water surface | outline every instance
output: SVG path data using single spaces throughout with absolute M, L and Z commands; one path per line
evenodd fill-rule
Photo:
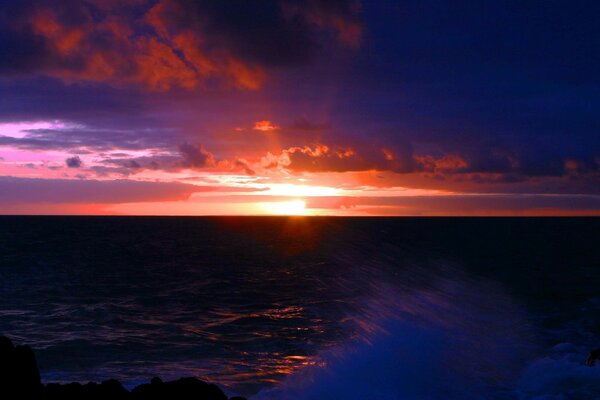
M 346 218 L 256 217 L 200 218 L 120 217 L 0 217 L 0 332 L 35 348 L 44 381 L 83 381 L 116 378 L 131 386 L 156 375 L 168 379 L 190 374 L 219 383 L 229 391 L 259 398 L 367 398 L 375 393 L 382 398 L 534 398 L 538 396 L 580 398 L 600 397 L 600 369 L 582 365 L 588 350 L 600 346 L 600 282 L 599 218 Z

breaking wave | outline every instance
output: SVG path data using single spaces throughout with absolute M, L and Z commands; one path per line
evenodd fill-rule
M 303 400 L 316 399 L 534 399 L 592 398 L 600 393 L 600 368 L 590 368 L 582 364 L 585 349 L 566 344 L 547 351 L 535 343 L 533 330 L 524 311 L 495 283 L 468 278 L 457 269 L 445 266 L 432 269 L 411 269 L 411 276 L 399 278 L 406 284 L 391 284 L 377 280 L 370 282 L 370 298 L 364 301 L 365 307 L 348 317 L 345 322 L 355 333 L 344 343 L 322 351 L 311 365 L 292 374 L 278 387 L 259 393 L 254 399 L 264 400 L 277 399 Z M 415 282 L 428 282 L 421 286 Z

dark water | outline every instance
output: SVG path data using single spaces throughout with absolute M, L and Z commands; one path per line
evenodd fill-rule
M 0 217 L 0 332 L 35 348 L 44 381 L 100 380 L 115 377 L 131 386 L 156 375 L 168 379 L 190 374 L 219 383 L 229 391 L 263 399 L 391 398 L 396 399 L 513 399 L 600 398 L 600 368 L 582 365 L 588 350 L 600 346 L 600 219 L 334 218 L 129 218 L 85 217 Z

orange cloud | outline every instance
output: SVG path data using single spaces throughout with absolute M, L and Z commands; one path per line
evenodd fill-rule
M 261 159 L 261 165 L 266 168 L 280 167 L 291 171 L 304 172 L 332 172 L 363 171 L 372 170 L 405 172 L 412 171 L 415 167 L 411 151 L 397 151 L 395 155 L 391 150 L 379 148 L 375 146 L 358 146 L 354 147 L 342 146 L 330 146 L 323 144 L 318 144 L 313 146 L 293 147 L 285 149 L 278 155 L 269 154 Z
M 261 120 L 263 121 L 259 121 L 255 122 L 253 129 L 258 131 L 265 132 L 270 132 L 275 131 L 280 129 L 280 127 L 276 125 L 271 121 L 267 120 Z
M 260 159 L 260 167 L 267 169 L 274 169 L 278 168 L 298 172 L 335 172 L 384 171 L 402 174 L 418 174 L 435 178 L 437 180 L 467 180 L 473 182 L 480 178 L 488 180 L 493 179 L 498 182 L 514 182 L 518 177 L 503 173 L 498 173 L 493 177 L 489 174 L 483 175 L 474 171 L 472 165 L 461 155 L 450 153 L 437 156 L 426 154 L 414 154 L 410 144 L 387 147 L 382 147 L 365 143 L 355 143 L 351 145 L 331 145 L 321 144 L 289 147 L 282 150 L 279 154 L 270 152 Z M 574 168 L 575 162 L 566 163 L 566 169 Z
M 76 24 L 61 21 L 59 14 L 51 9 L 37 9 L 30 18 L 29 25 L 33 33 L 44 39 L 51 64 L 46 66 L 45 73 L 68 81 L 79 80 L 106 82 L 116 85 L 138 84 L 155 91 L 166 91 L 176 87 L 186 89 L 202 88 L 209 80 L 218 80 L 222 85 L 240 89 L 259 89 L 266 77 L 264 70 L 239 59 L 223 49 L 208 49 L 197 32 L 187 29 L 170 29 L 167 14 L 173 12 L 174 2 L 162 1 L 149 9 L 142 19 L 131 20 L 118 12 L 124 9 L 117 4 L 104 9 L 103 17 L 98 21 L 91 18 L 91 8 L 81 7 L 81 11 L 87 16 L 85 20 Z M 139 30 L 145 30 L 146 34 L 139 34 Z
M 349 47 L 356 48 L 360 46 L 362 38 L 363 30 L 362 24 L 357 17 L 360 12 L 360 3 L 357 1 L 330 3 L 309 2 L 309 4 L 295 5 L 288 3 L 284 3 L 283 8 L 290 18 L 300 15 L 310 23 L 320 28 L 332 30 L 337 36 L 340 41 Z
M 326 145 L 319 144 L 312 147 L 308 146 L 300 147 L 292 147 L 284 150 L 279 157 L 275 159 L 271 156 L 270 162 L 276 161 L 276 163 L 288 169 L 292 170 L 310 172 L 339 171 L 337 172 L 370 169 L 376 169 L 371 165 L 352 149 L 348 148 L 338 148 L 334 149 Z
M 18 8 L 6 29 L 13 30 L 22 43 L 28 43 L 32 48 L 7 54 L 6 58 L 21 57 L 24 68 L 20 72 L 39 73 L 62 79 L 68 82 L 79 80 L 108 83 L 115 86 L 140 85 L 155 91 L 165 91 L 174 88 L 190 89 L 219 87 L 249 90 L 259 89 L 266 79 L 268 68 L 294 65 L 307 62 L 322 46 L 320 42 L 328 37 L 327 32 L 336 32 L 336 42 L 355 47 L 360 42 L 361 28 L 358 18 L 358 10 L 350 6 L 351 1 L 342 1 L 331 7 L 315 2 L 308 2 L 305 7 L 295 7 L 291 13 L 284 10 L 286 2 L 260 2 L 254 6 L 240 5 L 239 18 L 244 20 L 243 28 L 224 2 L 192 2 L 181 0 L 137 0 L 130 2 L 111 0 L 83 0 L 59 7 L 52 7 L 46 2 L 40 2 L 29 8 Z M 288 43 L 302 43 L 304 46 L 293 46 Z M 23 54 L 33 55 L 24 58 Z
M 226 78 L 227 83 L 239 89 L 258 89 L 262 84 L 265 78 L 265 73 L 261 68 L 251 66 L 235 58 L 224 49 L 208 51 L 203 48 L 203 38 L 197 33 L 190 29 L 174 30 L 169 27 L 169 18 L 174 14 L 184 14 L 185 12 L 176 2 L 164 1 L 158 3 L 152 7 L 146 16 L 145 20 L 154 30 L 161 40 L 167 43 L 177 52 L 182 54 L 182 60 L 190 64 L 198 78 L 207 79 L 217 77 Z
M 446 154 L 439 158 L 429 155 L 416 155 L 414 158 L 424 171 L 431 172 L 455 172 L 467 170 L 468 165 L 467 161 L 455 154 Z

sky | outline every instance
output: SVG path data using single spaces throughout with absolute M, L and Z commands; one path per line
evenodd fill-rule
M 412 216 L 467 215 L 600 215 L 600 3 L 595 1 L 485 1 L 205 0 L 68 0 L 60 1 L 0 0 L 0 214 L 265 215 L 408 215 Z

